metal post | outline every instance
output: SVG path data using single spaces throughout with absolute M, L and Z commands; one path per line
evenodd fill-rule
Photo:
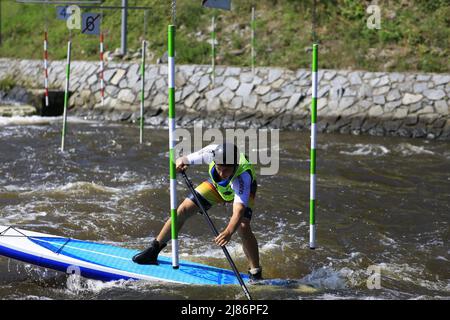
M 127 28 L 128 8 L 128 0 L 122 0 L 122 18 L 121 37 L 121 51 L 122 55 L 126 55 L 127 53 Z

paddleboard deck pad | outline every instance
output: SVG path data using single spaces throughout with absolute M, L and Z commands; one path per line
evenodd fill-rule
M 140 251 L 105 244 L 68 238 L 24 230 L 9 226 L 0 226 L 0 255 L 43 267 L 69 273 L 76 273 L 87 278 L 105 281 L 123 280 L 140 280 L 161 281 L 185 284 L 208 285 L 234 285 L 239 283 L 233 271 L 181 260 L 179 264 L 179 269 L 173 269 L 171 258 L 162 256 L 158 258 L 159 265 L 140 265 L 133 262 L 132 257 Z M 247 274 L 242 274 L 243 281 L 248 282 L 249 278 Z

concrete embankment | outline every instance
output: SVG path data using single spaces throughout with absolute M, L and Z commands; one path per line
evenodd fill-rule
M 318 109 L 318 132 L 337 132 L 344 133 L 436 138 L 450 140 L 450 74 L 393 73 L 338 70 L 319 70 Z M 311 71 L 303 69 L 294 71 L 280 68 L 257 68 L 254 76 L 248 68 L 217 66 L 215 80 L 213 85 L 209 66 L 197 65 L 182 65 L 177 67 L 176 80 L 177 121 L 180 125 L 189 126 L 200 119 L 207 127 L 234 127 L 308 129 L 310 121 L 311 87 Z M 105 104 L 101 105 L 99 73 L 99 62 L 73 62 L 71 70 L 70 95 L 70 114 L 93 119 L 116 121 L 135 121 L 139 116 L 140 94 L 141 88 L 138 63 L 108 63 L 104 75 L 106 84 L 105 93 Z M 42 106 L 44 90 L 36 90 L 44 86 L 42 61 L 0 59 L 0 79 L 10 78 L 26 90 L 13 88 L 14 99 L 36 106 L 38 113 L 46 113 Z M 148 65 L 146 69 L 145 100 L 145 120 L 147 124 L 162 126 L 167 124 L 167 65 Z M 62 93 L 65 83 L 65 61 L 52 61 L 49 68 L 49 79 L 52 107 L 61 110 L 62 106 Z M 0 98 L 11 99 L 11 93 L 0 92 Z

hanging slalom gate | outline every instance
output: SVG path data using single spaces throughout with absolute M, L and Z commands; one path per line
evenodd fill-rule
M 48 109 L 49 107 L 49 83 L 48 79 L 49 77 L 48 66 L 49 68 L 48 61 L 48 33 L 47 28 L 44 33 L 44 84 L 45 94 L 44 92 L 45 98 L 45 108 Z
M 71 40 L 71 36 L 68 42 L 67 53 L 66 75 L 65 93 L 64 98 L 64 103 L 63 124 L 62 134 L 61 147 L 61 151 L 64 152 L 65 148 L 65 139 L 67 128 L 67 117 L 68 101 L 69 97 L 70 77 L 71 53 L 71 47 L 72 43 Z
M 316 229 L 315 220 L 316 196 L 316 167 L 317 129 L 317 103 L 318 81 L 318 45 L 314 43 L 313 47 L 312 62 L 312 90 L 311 113 L 311 134 L 310 177 L 310 241 L 309 245 L 311 249 L 315 248 Z
M 46 5 L 45 10 L 45 17 L 44 38 L 44 92 L 45 104 L 44 104 L 46 111 L 48 110 L 49 106 L 49 75 L 48 68 L 49 70 L 48 57 L 48 8 Z

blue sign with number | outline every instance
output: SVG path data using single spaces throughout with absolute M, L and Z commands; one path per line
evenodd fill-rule
M 201 4 L 205 7 L 222 9 L 229 10 L 231 10 L 231 0 L 203 0 Z
M 57 9 L 57 19 L 62 20 L 68 20 L 68 19 L 70 16 L 71 15 L 67 10 L 69 6 L 59 6 L 55 9 Z
M 99 35 L 100 33 L 101 23 L 102 19 L 102 15 L 98 13 L 83 13 L 82 16 L 82 29 L 81 29 L 83 34 L 95 35 Z

